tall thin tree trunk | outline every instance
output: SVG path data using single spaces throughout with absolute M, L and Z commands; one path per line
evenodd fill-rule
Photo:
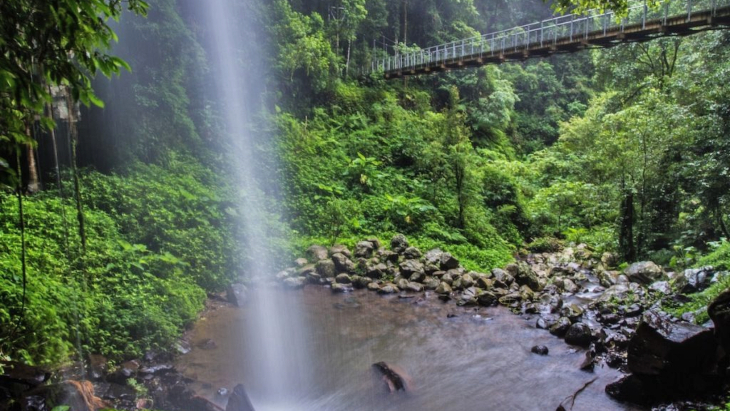
M 403 44 L 407 46 L 407 39 L 408 21 L 407 14 L 408 0 L 403 0 L 403 11 L 404 17 L 403 22 L 404 20 L 403 31 Z
M 38 173 L 35 158 L 35 151 L 31 144 L 27 144 L 26 147 L 28 162 L 28 179 L 27 191 L 32 194 L 37 193 L 40 188 Z M 26 133 L 30 136 L 30 129 L 31 128 L 27 127 Z
M 633 238 L 634 212 L 634 197 L 632 191 L 625 191 L 621 206 L 620 228 L 619 235 L 619 247 L 622 258 L 628 262 L 633 262 L 636 258 L 636 251 Z
M 345 76 L 348 77 L 349 75 L 350 54 L 351 52 L 351 41 L 352 40 L 348 39 L 347 56 L 346 61 L 346 65 Z
M 79 225 L 79 232 L 82 248 L 82 253 L 86 255 L 86 243 L 85 222 L 81 197 L 79 175 L 77 165 L 77 157 L 76 153 L 77 149 L 77 143 L 78 135 L 75 121 L 74 104 L 71 95 L 71 91 L 67 87 L 66 92 L 66 98 L 68 109 L 68 127 L 69 143 L 71 147 L 71 162 L 74 185 L 74 189 L 76 201 L 77 214 L 77 218 Z

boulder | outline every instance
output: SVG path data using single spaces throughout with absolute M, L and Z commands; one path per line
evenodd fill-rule
M 403 254 L 405 259 L 420 259 L 422 255 L 421 251 L 418 248 L 414 247 L 408 247 L 404 252 Z
M 294 262 L 295 266 L 298 267 L 302 267 L 308 264 L 310 262 L 305 258 L 297 258 Z
M 592 339 L 592 335 L 591 330 L 589 326 L 583 323 L 577 322 L 579 323 L 572 324 L 565 334 L 565 340 L 568 344 L 581 346 L 586 347 L 590 344 Z
M 441 257 L 443 253 L 444 252 L 440 248 L 439 250 L 438 248 L 427 251 L 424 256 L 424 262 L 427 264 L 435 265 L 436 266 L 440 266 L 441 261 Z
M 335 262 L 331 259 L 325 259 L 317 262 L 315 267 L 318 274 L 323 278 L 333 278 L 337 274 L 337 270 Z
M 701 291 L 705 289 L 711 285 L 714 272 L 713 267 L 707 267 L 698 268 L 686 270 L 675 278 L 674 283 L 676 289 L 683 293 L 693 293 Z
M 371 282 L 367 284 L 367 286 L 368 290 L 373 291 L 378 291 L 380 290 L 380 286 L 376 283 L 375 282 Z
M 361 241 L 356 244 L 355 250 L 355 254 L 354 252 L 355 257 L 364 258 L 371 258 L 376 248 L 374 244 L 370 241 Z
M 353 286 L 358 289 L 362 289 L 367 287 L 370 282 L 372 281 L 369 277 L 357 276 L 352 276 L 351 279 Z
M 423 282 L 425 289 L 430 290 L 436 290 L 440 284 L 441 282 L 440 280 L 434 277 L 426 277 Z
M 526 285 L 535 291 L 540 290 L 540 284 L 537 275 L 527 263 L 523 261 L 517 263 L 509 264 L 505 269 L 509 274 L 513 276 L 516 282 L 520 285 Z
M 414 282 L 410 281 L 412 282 L 408 282 L 406 288 L 405 286 L 405 290 L 413 292 L 422 292 L 424 288 L 421 284 Z
M 425 272 L 421 271 L 416 271 L 418 272 L 415 272 L 409 277 L 410 281 L 415 282 L 423 282 L 426 277 L 426 276 Z
M 355 271 L 355 265 L 345 254 L 341 253 L 333 253 L 331 259 L 334 265 L 337 272 L 351 273 Z
M 341 283 L 333 283 L 331 287 L 331 291 L 334 293 L 348 293 L 353 291 L 353 287 L 349 284 Z
M 730 290 L 726 290 L 720 294 L 708 305 L 707 312 L 714 324 L 715 331 L 715 335 L 726 356 L 730 358 Z
M 543 345 L 537 345 L 532 347 L 531 352 L 540 355 L 544 356 L 548 355 L 549 351 L 548 347 L 547 347 Z
M 410 278 L 413 274 L 419 272 L 423 272 L 423 265 L 420 261 L 416 260 L 407 260 L 402 262 L 399 266 L 400 270 L 402 276 Z
M 312 245 L 306 250 L 306 254 L 309 261 L 314 262 L 321 260 L 328 259 L 328 251 L 325 247 L 318 245 Z
M 459 267 L 459 261 L 449 253 L 445 252 L 441 254 L 440 263 L 440 269 L 445 270 L 455 269 Z
M 604 252 L 601 257 L 601 262 L 605 268 L 611 268 L 615 267 L 619 264 L 620 260 L 617 254 L 612 253 L 608 252 Z
M 700 373 L 708 369 L 708 365 L 715 361 L 716 344 L 712 331 L 703 327 L 685 323 L 673 323 L 656 312 L 648 310 L 643 316 L 634 336 L 629 342 L 628 351 L 628 367 L 634 374 L 658 376 Z
M 89 377 L 93 380 L 98 380 L 102 379 L 105 375 L 108 369 L 108 362 L 107 358 L 99 354 L 89 354 L 88 365 Z
M 246 302 L 248 298 L 247 292 L 247 288 L 242 284 L 236 283 L 228 286 L 226 290 L 226 300 L 231 304 L 237 307 L 242 307 Z
M 498 288 L 506 288 L 510 286 L 514 282 L 514 278 L 508 273 L 503 270 L 499 269 L 493 269 L 492 272 L 494 279 L 494 286 Z
M 435 292 L 438 294 L 448 294 L 452 293 L 452 289 L 450 285 L 447 283 L 442 281 L 436 289 Z
M 284 283 L 285 288 L 292 289 L 299 289 L 304 288 L 305 285 L 307 281 L 307 277 L 291 277 L 293 278 L 288 278 L 284 281 L 283 285 Z
M 498 301 L 498 296 L 490 291 L 486 291 L 477 296 L 477 300 L 478 304 L 482 306 L 486 306 L 487 307 L 497 305 Z
M 335 278 L 336 283 L 341 284 L 349 284 L 353 283 L 351 277 L 347 274 L 343 273 L 338 275 Z
M 316 268 L 315 264 L 308 264 L 306 265 L 301 267 L 297 269 L 296 275 L 299 276 L 305 277 L 310 273 L 316 272 Z
M 643 262 L 638 262 L 631 265 L 624 270 L 624 275 L 626 275 L 630 282 L 648 285 L 654 282 L 662 280 L 666 277 L 661 267 L 650 261 L 645 261 Z
M 472 287 L 475 283 L 473 278 L 469 274 L 465 274 L 460 277 L 461 283 L 462 288 L 467 288 Z
M 400 291 L 399 290 L 395 285 L 391 284 L 387 284 L 379 288 L 378 293 L 381 294 L 392 294 L 397 293 Z
M 409 244 L 406 238 L 403 234 L 396 234 L 391 240 L 390 244 L 392 251 L 398 254 L 402 253 L 408 248 Z
M 652 283 L 649 287 L 650 290 L 657 292 L 661 294 L 668 295 L 672 293 L 672 291 L 668 281 L 659 281 Z
M 229 398 L 225 411 L 255 411 L 242 384 L 238 384 L 233 390 L 232 394 Z
M 570 319 L 564 317 L 560 317 L 555 324 L 550 327 L 549 332 L 554 335 L 559 337 L 563 337 L 568 331 L 572 325 Z
M 397 264 L 399 260 L 400 255 L 399 254 L 392 251 L 387 250 L 383 250 L 380 254 L 382 254 L 380 256 L 383 261 L 388 262 L 393 264 Z
M 330 251 L 330 255 L 338 254 L 338 253 L 343 255 L 348 258 L 352 258 L 352 254 L 351 251 L 344 245 L 338 244 L 333 246 L 332 246 L 329 251 Z
M 380 263 L 375 265 L 369 266 L 366 271 L 367 277 L 374 279 L 380 279 L 384 277 L 388 271 L 388 267 L 382 263 Z

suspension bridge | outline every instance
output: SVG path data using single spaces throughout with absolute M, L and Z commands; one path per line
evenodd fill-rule
M 658 7 L 648 7 L 646 0 L 630 0 L 627 14 L 620 18 L 612 11 L 593 10 L 584 14 L 568 14 L 502 31 L 494 32 L 410 52 L 373 60 L 370 67 L 365 70 L 365 75 L 375 72 L 382 73 L 386 79 L 492 64 L 498 64 L 508 61 L 523 61 L 530 58 L 549 56 L 558 53 L 569 53 L 591 48 L 605 48 L 629 42 L 643 42 L 662 37 L 684 36 L 707 30 L 730 28 L 730 0 L 667 0 Z

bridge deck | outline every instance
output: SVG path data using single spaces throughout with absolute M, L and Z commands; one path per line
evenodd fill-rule
M 373 63 L 370 71 L 380 71 L 388 79 L 491 64 L 499 64 L 506 61 L 521 61 L 535 57 L 543 57 L 558 53 L 570 53 L 589 48 L 605 48 L 628 42 L 643 42 L 666 36 L 683 36 L 718 28 L 730 28 L 730 1 L 720 7 L 713 0 L 711 8 L 699 11 L 692 10 L 692 1 L 688 0 L 687 14 L 668 16 L 668 6 L 654 18 L 644 5 L 638 22 L 624 21 L 620 23 L 613 23 L 614 16 L 611 12 L 590 16 L 565 16 L 550 20 L 551 25 L 541 22 L 511 30 L 495 33 L 384 59 Z

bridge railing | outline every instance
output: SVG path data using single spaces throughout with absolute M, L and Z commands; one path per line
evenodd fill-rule
M 416 68 L 420 66 L 451 62 L 466 58 L 494 56 L 510 52 L 516 52 L 534 47 L 544 47 L 567 41 L 572 42 L 588 38 L 590 34 L 599 33 L 605 34 L 624 31 L 626 27 L 638 24 L 646 25 L 648 21 L 663 20 L 664 24 L 670 17 L 686 15 L 687 20 L 691 19 L 693 13 L 710 11 L 713 15 L 720 8 L 730 5 L 730 0 L 667 0 L 658 7 L 648 7 L 646 0 L 630 0 L 627 16 L 619 19 L 613 11 L 592 10 L 584 14 L 574 14 L 559 16 L 546 20 L 448 43 L 408 53 L 398 54 L 383 59 L 373 60 L 369 71 L 381 71 L 385 72 Z

